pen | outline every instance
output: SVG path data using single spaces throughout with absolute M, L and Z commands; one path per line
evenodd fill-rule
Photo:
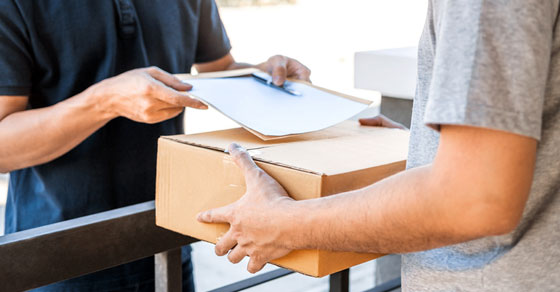
M 257 72 L 252 74 L 252 78 L 253 77 L 258 81 L 268 86 L 276 89 L 281 90 L 289 94 L 296 96 L 301 96 L 302 94 L 301 93 L 286 86 L 286 83 L 282 86 L 278 86 L 273 83 L 270 76 L 269 76 L 265 73 Z

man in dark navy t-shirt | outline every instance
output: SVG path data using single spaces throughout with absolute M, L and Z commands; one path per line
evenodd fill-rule
M 10 233 L 108 210 L 154 199 L 156 156 L 156 143 L 159 136 L 183 133 L 183 107 L 206 109 L 205 105 L 180 92 L 192 88 L 169 74 L 189 72 L 193 65 L 201 72 L 235 69 L 252 66 L 235 62 L 230 53 L 230 44 L 213 0 L 84 0 L 68 1 L 46 0 L 0 0 L 0 172 L 10 172 L 5 231 Z M 153 257 L 45 287 L 43 291 L 150 291 L 154 289 Z M 277 84 L 282 84 L 286 77 L 309 79 L 309 69 L 294 60 L 280 55 L 256 66 L 271 73 Z M 184 248 L 184 290 L 193 290 L 189 248 Z

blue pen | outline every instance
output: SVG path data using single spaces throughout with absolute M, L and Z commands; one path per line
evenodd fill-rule
M 283 86 L 278 86 L 273 83 L 271 79 L 272 79 L 268 74 L 260 72 L 256 72 L 251 75 L 256 79 L 256 80 L 266 85 L 276 89 L 281 90 L 289 94 L 296 96 L 300 96 L 303 95 L 299 92 L 286 86 L 285 82 Z

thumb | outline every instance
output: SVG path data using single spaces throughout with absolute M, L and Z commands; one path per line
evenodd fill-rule
M 274 84 L 278 86 L 282 86 L 285 82 L 287 78 L 287 69 L 285 63 L 281 63 L 283 64 L 279 64 L 273 68 L 272 75 L 272 79 Z
M 383 125 L 383 122 L 380 116 L 375 116 L 377 117 L 369 118 L 365 118 L 359 119 L 359 123 L 364 126 L 374 126 L 378 127 Z
M 255 163 L 249 153 L 243 147 L 236 143 L 232 143 L 228 148 L 228 150 L 233 159 L 236 164 L 243 172 L 246 178 L 248 173 L 260 168 L 255 164 Z
M 226 206 L 209 210 L 201 212 L 197 215 L 197 219 L 199 222 L 206 223 L 229 223 L 230 215 L 231 214 L 230 209 L 232 208 L 230 204 Z
M 173 75 L 156 67 L 152 67 L 145 69 L 153 78 L 174 89 L 178 91 L 188 91 L 192 89 L 192 85 L 182 81 L 180 79 Z
M 271 74 L 273 83 L 278 86 L 282 86 L 286 80 L 288 75 L 288 66 L 286 57 L 279 55 L 271 57 L 266 63 L 267 71 Z

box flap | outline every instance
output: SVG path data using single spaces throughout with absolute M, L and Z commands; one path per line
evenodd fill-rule
M 254 159 L 316 174 L 332 175 L 385 165 L 406 160 L 408 147 L 408 131 L 376 127 L 369 127 L 361 126 L 356 122 L 348 121 L 325 130 L 272 141 L 263 141 L 241 128 L 191 135 L 184 135 L 168 136 L 164 138 L 191 145 L 224 152 L 228 145 L 235 142 L 248 149 Z

